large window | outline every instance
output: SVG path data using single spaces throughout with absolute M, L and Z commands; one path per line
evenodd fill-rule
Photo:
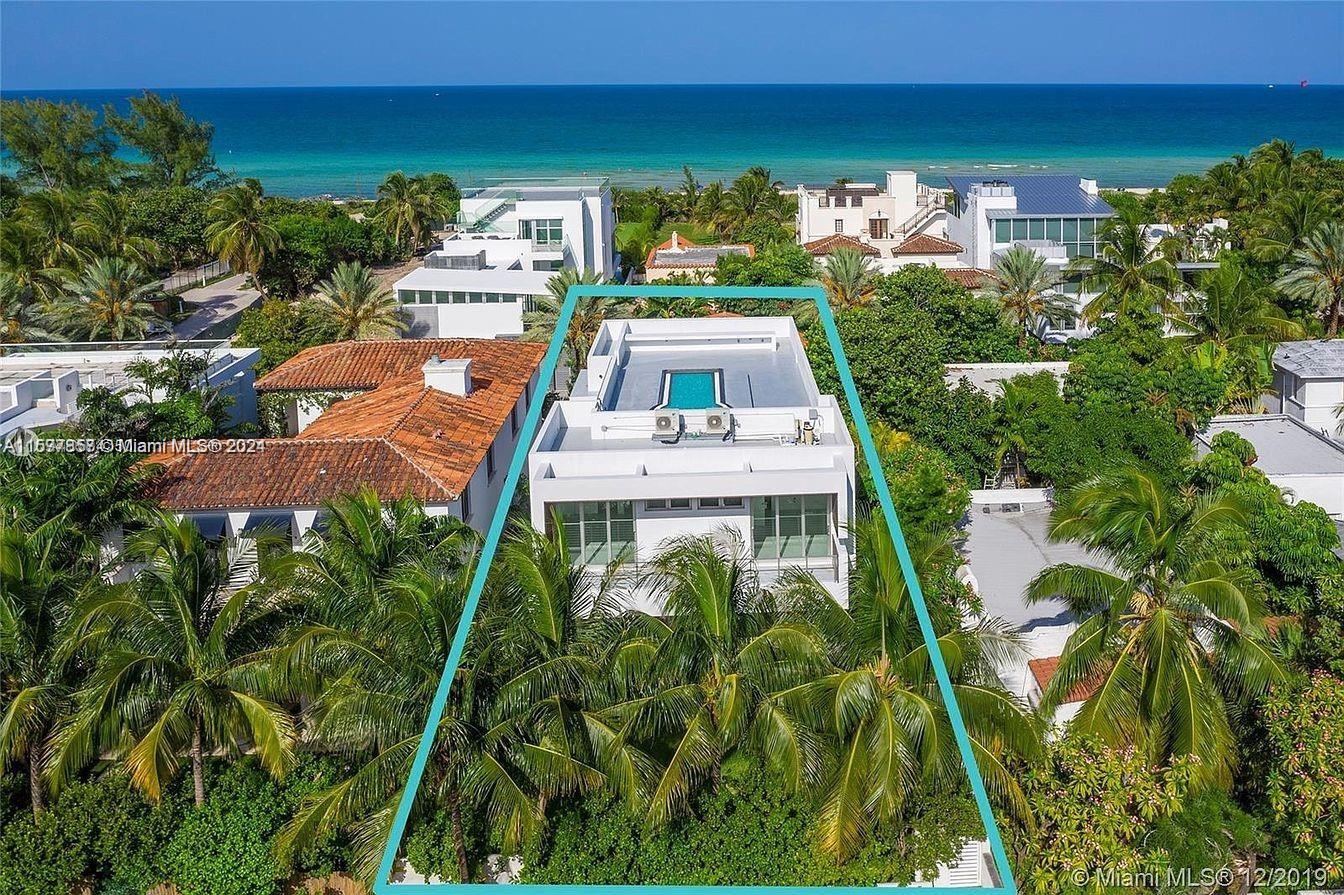
M 830 496 L 822 494 L 761 497 L 752 498 L 752 530 L 754 553 L 758 560 L 795 560 L 807 557 L 822 557 L 832 555 L 829 532 Z
M 536 219 L 534 220 L 520 220 L 520 237 L 532 240 L 537 245 L 546 245 L 557 246 L 563 244 L 563 219 Z
M 553 531 L 554 517 L 558 517 L 571 558 L 589 565 L 604 565 L 616 560 L 633 556 L 635 547 L 633 501 L 567 502 L 548 505 L 547 531 Z

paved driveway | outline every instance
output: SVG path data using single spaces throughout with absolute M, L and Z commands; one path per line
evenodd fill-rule
M 253 289 L 244 287 L 245 275 L 238 274 L 204 287 L 198 287 L 185 292 L 180 296 L 186 304 L 195 308 L 191 316 L 174 326 L 173 333 L 179 339 L 199 338 L 202 333 L 240 313 L 259 298 L 259 293 Z

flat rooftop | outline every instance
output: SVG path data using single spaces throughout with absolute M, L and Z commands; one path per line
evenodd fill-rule
M 1267 475 L 1344 474 L 1344 447 L 1288 415 L 1239 415 L 1214 418 L 1204 432 L 1197 436 L 1201 454 L 1206 453 L 1214 436 L 1225 431 L 1232 431 L 1252 444 L 1257 454 L 1255 466 Z
M 651 410 L 661 404 L 664 372 L 717 370 L 722 372 L 722 401 L 731 408 L 808 407 L 812 402 L 796 357 L 791 351 L 775 347 L 768 339 L 762 339 L 759 345 L 740 343 L 720 348 L 706 347 L 665 347 L 637 346 L 632 348 L 617 369 L 614 385 L 614 405 L 605 409 L 618 411 Z
M 1035 576 L 1049 566 L 1061 563 L 1105 566 L 1080 546 L 1070 542 L 1051 542 L 1046 534 L 1051 508 L 1048 504 L 1023 505 L 1021 511 L 1003 511 L 999 505 L 976 504 L 971 507 L 965 529 L 968 536 L 964 549 L 967 561 L 974 575 L 987 615 L 1000 617 L 1017 629 L 1028 631 L 1041 627 L 1069 624 L 1075 621 L 1063 600 L 1053 599 L 1029 605 L 1023 597 L 1026 587 Z

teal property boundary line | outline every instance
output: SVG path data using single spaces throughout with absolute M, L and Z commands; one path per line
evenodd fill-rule
M 875 483 L 881 507 L 895 544 L 901 568 L 910 588 L 921 632 L 933 663 L 940 695 L 948 709 L 954 735 L 1000 879 L 1000 887 L 966 887 L 938 889 L 968 895 L 1017 895 L 1017 887 L 952 685 L 890 493 L 828 302 L 821 288 L 573 286 L 569 289 L 541 367 L 540 382 L 552 383 L 565 339 L 579 300 L 607 297 L 691 298 L 711 300 L 808 300 L 816 303 L 863 453 Z M 534 400 L 530 406 L 483 546 L 455 636 L 400 800 L 374 885 L 375 895 L 481 895 L 486 891 L 501 895 L 498 883 L 399 884 L 390 882 L 395 860 L 483 589 L 488 571 L 502 537 L 508 511 L 541 420 L 542 400 Z M 735 895 L 761 891 L 759 886 L 599 886 L 540 884 L 513 884 L 508 889 L 521 895 L 591 895 L 595 890 L 621 895 L 627 891 L 644 895 Z M 769 889 L 782 895 L 824 895 L 927 890 L 918 886 L 836 887 L 778 886 Z

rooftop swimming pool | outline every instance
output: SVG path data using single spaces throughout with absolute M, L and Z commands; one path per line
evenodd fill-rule
M 669 370 L 664 372 L 661 407 L 676 410 L 690 410 L 707 409 L 722 406 L 720 380 L 720 373 L 712 370 Z

